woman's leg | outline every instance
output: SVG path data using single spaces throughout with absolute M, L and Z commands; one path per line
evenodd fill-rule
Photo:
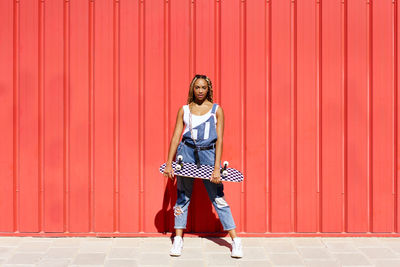
M 235 229 L 231 229 L 233 230 L 229 230 L 228 232 L 232 240 L 236 237 L 237 237 Z
M 188 211 L 188 209 L 192 192 L 193 184 L 193 178 L 188 178 L 177 176 L 177 200 L 174 208 L 175 224 L 174 228 L 176 229 L 176 235 L 182 236 L 183 231 L 186 227 Z
M 224 197 L 223 188 L 223 184 L 215 184 L 208 180 L 204 179 L 203 182 L 205 186 L 208 193 L 210 199 L 213 205 L 216 210 L 220 220 L 223 226 L 224 230 L 229 232 L 232 238 L 236 237 L 236 232 L 233 230 L 236 228 L 232 214 L 229 206 Z
M 183 233 L 183 229 L 175 229 L 176 235 L 177 236 L 181 236 L 182 238 Z

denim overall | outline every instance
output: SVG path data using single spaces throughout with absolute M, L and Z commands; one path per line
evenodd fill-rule
M 209 197 L 217 213 L 225 231 L 231 230 L 236 228 L 231 212 L 230 208 L 224 197 L 223 187 L 223 183 L 219 184 L 212 183 L 211 180 L 203 179 L 203 183 L 205 186 Z M 174 229 L 186 229 L 188 209 L 192 192 L 194 178 L 190 178 L 177 176 L 177 200 L 174 207 L 175 223 Z M 197 129 L 197 134 L 196 145 L 201 147 L 204 146 L 209 146 L 216 142 L 217 138 L 214 116 L 216 110 L 217 104 L 213 104 L 211 114 L 208 120 L 193 128 L 193 130 Z M 183 156 L 183 162 L 195 163 L 194 149 L 184 144 L 184 141 L 194 145 L 191 135 L 190 130 L 183 135 L 182 140 L 178 146 L 176 156 L 181 155 Z M 211 149 L 198 151 L 201 164 L 214 166 L 215 160 L 215 147 Z

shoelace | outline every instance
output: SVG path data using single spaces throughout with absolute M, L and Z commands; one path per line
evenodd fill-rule
M 234 244 L 236 249 L 241 249 L 242 247 L 242 243 L 241 242 L 237 242 L 237 244 L 234 240 L 233 243 Z
M 178 241 L 179 240 L 174 240 L 173 247 L 175 249 L 179 248 L 182 242 L 182 240 Z

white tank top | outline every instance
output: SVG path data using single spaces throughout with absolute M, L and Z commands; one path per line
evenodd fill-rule
M 218 105 L 216 105 L 216 108 L 214 114 L 211 113 L 212 109 L 212 107 L 206 114 L 202 115 L 196 115 L 192 114 L 192 128 L 194 128 L 204 122 L 208 120 L 212 114 L 214 116 L 215 126 L 217 121 L 216 114 L 218 107 Z M 190 112 L 188 104 L 183 106 L 184 113 L 183 120 L 185 124 L 185 128 L 183 134 L 184 134 L 189 131 L 189 114 Z

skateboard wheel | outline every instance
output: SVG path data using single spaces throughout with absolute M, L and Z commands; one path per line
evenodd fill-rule
M 175 168 L 177 171 L 181 170 L 181 164 L 180 166 L 179 164 L 175 166 Z
M 224 168 L 226 164 L 226 168 L 229 164 L 229 162 L 228 161 L 224 161 L 223 166 L 224 164 Z
M 222 173 L 223 176 L 228 176 L 228 171 L 226 170 L 225 169 Z
M 182 155 L 178 155 L 177 159 L 179 160 L 183 160 L 183 156 Z

